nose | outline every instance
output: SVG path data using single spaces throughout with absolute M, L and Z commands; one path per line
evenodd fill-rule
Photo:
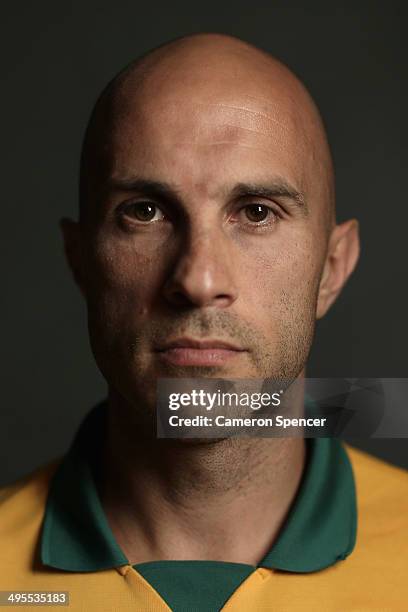
M 236 263 L 233 256 L 231 245 L 226 244 L 227 239 L 222 233 L 208 230 L 195 235 L 191 231 L 182 245 L 178 256 L 164 285 L 164 295 L 167 302 L 176 307 L 205 307 L 212 306 L 223 308 L 230 306 L 237 298 L 237 288 L 235 280 Z

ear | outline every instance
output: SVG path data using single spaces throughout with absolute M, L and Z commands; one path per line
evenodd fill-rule
M 60 225 L 63 236 L 65 256 L 74 279 L 83 296 L 86 297 L 86 290 L 83 255 L 81 236 L 81 228 L 79 223 L 67 218 L 63 218 L 60 222 Z
M 318 297 L 316 317 L 322 318 L 336 299 L 355 267 L 357 263 L 359 255 L 359 240 L 358 221 L 353 219 L 334 227 L 329 240 L 327 255 L 320 283 Z

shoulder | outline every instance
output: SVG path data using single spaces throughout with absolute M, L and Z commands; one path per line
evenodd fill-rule
M 62 458 L 58 458 L 32 471 L 27 475 L 21 477 L 10 484 L 0 487 L 0 508 L 15 498 L 24 497 L 34 491 L 38 492 L 47 487 Z
M 28 475 L 7 486 L 0 488 L 0 539 L 3 549 L 9 545 L 14 548 L 20 544 L 24 547 L 24 542 L 29 542 L 34 537 L 40 527 L 44 512 L 49 488 L 52 478 L 61 460 L 59 458 L 35 470 Z
M 357 491 L 362 501 L 374 502 L 385 497 L 390 501 L 397 496 L 400 505 L 403 501 L 403 499 L 408 500 L 408 470 L 395 466 L 369 454 L 346 444 L 346 450 L 352 465 L 356 483 Z
M 399 562 L 406 563 L 408 558 L 408 470 L 395 466 L 352 447 L 345 446 L 351 462 L 354 474 L 356 489 L 358 522 L 357 541 L 362 549 L 374 547 L 376 558 L 392 559 L 391 567 L 395 568 Z

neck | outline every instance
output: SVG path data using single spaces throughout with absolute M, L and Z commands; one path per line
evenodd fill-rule
M 131 564 L 160 560 L 216 560 L 256 565 L 270 549 L 280 530 L 298 490 L 305 462 L 305 446 L 303 438 L 233 438 L 201 441 L 191 440 L 136 439 L 124 414 L 129 414 L 120 399 L 110 394 L 109 401 L 107 439 L 103 481 L 99 485 L 102 503 L 115 538 Z

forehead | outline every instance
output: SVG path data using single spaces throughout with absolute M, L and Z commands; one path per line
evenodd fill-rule
M 110 177 L 118 179 L 141 174 L 151 178 L 171 181 L 185 186 L 194 185 L 209 190 L 221 183 L 236 180 L 251 180 L 259 176 L 280 175 L 300 189 L 305 190 L 311 170 L 309 166 L 311 145 L 304 118 L 300 114 L 295 100 L 279 95 L 260 96 L 236 93 L 228 95 L 218 91 L 208 95 L 180 88 L 164 96 L 142 96 L 125 98 L 117 109 L 113 108 L 110 156 Z

